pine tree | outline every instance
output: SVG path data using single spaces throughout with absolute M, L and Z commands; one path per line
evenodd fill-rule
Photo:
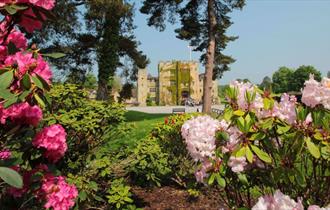
M 203 53 L 200 59 L 205 65 L 204 89 L 203 102 L 203 112 L 209 113 L 211 110 L 211 105 L 212 81 L 216 78 L 221 78 L 224 71 L 229 71 L 229 65 L 235 61 L 232 57 L 223 54 L 223 51 L 229 42 L 238 39 L 234 36 L 227 36 L 226 31 L 232 24 L 229 15 L 234 9 L 242 9 L 245 4 L 245 0 L 232 0 L 228 1 L 224 0 L 210 0 L 206 1 L 198 0 L 191 0 L 187 1 L 179 0 L 144 0 L 143 5 L 140 10 L 143 13 L 149 15 L 148 22 L 148 26 L 154 26 L 161 31 L 165 29 L 165 22 L 167 19 L 170 23 L 174 23 L 175 17 L 180 17 L 181 27 L 176 30 L 177 38 L 190 41 L 190 45 L 195 47 L 195 51 L 199 51 Z

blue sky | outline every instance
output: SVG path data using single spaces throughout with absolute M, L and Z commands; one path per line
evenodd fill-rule
M 255 83 L 260 83 L 265 76 L 269 76 L 281 66 L 285 66 L 293 68 L 297 68 L 301 65 L 313 65 L 325 75 L 330 69 L 330 0 L 252 0 L 247 2 L 243 10 L 232 13 L 232 19 L 234 23 L 228 31 L 229 35 L 238 35 L 239 39 L 229 44 L 225 52 L 229 55 L 232 55 L 237 61 L 231 65 L 231 71 L 224 73 L 224 77 L 220 80 L 220 84 L 225 84 L 237 78 L 246 78 Z M 148 67 L 148 71 L 153 75 L 157 75 L 157 65 L 160 60 L 189 60 L 189 51 L 187 42 L 175 38 L 174 29 L 179 26 L 167 25 L 165 32 L 159 32 L 155 29 L 147 26 L 146 20 L 145 16 L 136 11 L 136 16 L 135 23 L 138 27 L 134 32 L 141 44 L 139 48 L 145 52 L 150 59 L 151 63 Z M 193 51 L 192 58 L 198 61 L 200 54 Z M 200 66 L 200 72 L 204 72 L 204 66 Z

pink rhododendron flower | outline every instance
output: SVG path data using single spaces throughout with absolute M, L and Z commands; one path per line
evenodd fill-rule
M 256 86 L 248 82 L 244 83 L 245 82 L 234 81 L 230 83 L 230 87 L 238 90 L 237 101 L 238 108 L 245 111 L 250 110 L 258 110 L 262 108 L 263 106 L 263 102 L 262 98 L 259 93 L 255 92 Z M 247 95 L 248 92 L 251 95 L 255 94 L 255 99 L 249 103 L 248 103 L 246 95 Z
M 40 121 L 42 118 L 42 110 L 37 106 L 31 106 L 26 102 L 22 103 L 15 104 L 6 109 L 5 112 L 8 119 L 9 117 L 9 119 L 17 124 L 25 124 L 30 125 L 37 126 Z
M 281 100 L 280 103 L 275 105 L 274 108 L 274 115 L 280 119 L 285 121 L 291 124 L 295 123 L 296 119 L 296 111 L 295 111 L 297 100 L 295 96 L 289 96 L 289 95 L 285 93 L 281 96 Z
M 41 187 L 41 193 L 46 201 L 46 204 L 43 206 L 47 209 L 51 208 L 55 210 L 68 210 L 72 207 L 74 206 L 74 201 L 78 195 L 78 192 L 75 186 L 70 184 L 66 183 L 65 178 L 62 176 L 56 177 L 52 175 L 47 175 L 44 179 L 44 180 Z
M 307 210 L 330 210 L 330 205 L 329 205 L 326 207 L 320 207 L 316 205 L 312 205 L 310 206 L 309 206 Z
M 16 48 L 21 49 L 26 49 L 27 47 L 27 41 L 23 33 L 22 33 L 18 31 L 14 31 L 10 33 L 6 41 L 6 43 L 13 42 L 11 43 L 15 44 Z
M 9 4 L 13 2 L 13 0 L 0 0 L 0 7 L 3 7 L 7 4 Z
M 52 162 L 56 162 L 61 158 L 63 157 L 67 149 L 66 138 L 66 133 L 64 129 L 61 125 L 57 124 L 44 128 L 41 132 L 40 132 L 36 135 L 32 143 L 35 147 L 39 148 L 43 148 L 47 151 L 44 154 L 46 158 L 50 160 Z
M 5 66 L 12 66 L 15 64 L 19 65 L 18 66 L 18 73 L 17 77 L 22 78 L 22 76 L 28 72 L 32 75 L 36 75 L 37 74 L 49 83 L 52 75 L 52 73 L 47 62 L 46 63 L 40 55 L 39 55 L 37 59 L 33 58 L 33 57 L 32 53 L 28 53 L 18 52 L 14 55 L 8 56 L 5 61 Z
M 234 173 L 238 173 L 244 171 L 244 167 L 247 165 L 246 158 L 244 157 L 237 157 L 231 156 L 229 160 L 228 165 Z
M 301 101 L 308 106 L 312 107 L 312 108 L 319 104 L 321 104 L 322 96 L 322 89 L 320 83 L 315 80 L 313 75 L 310 75 L 310 76 L 309 80 L 305 82 L 305 86 L 302 91 L 302 97 Z
M 328 78 L 323 78 L 321 82 L 322 92 L 321 91 L 322 97 L 322 98 L 321 102 L 323 106 L 327 109 L 330 109 L 330 79 Z
M 6 119 L 10 119 L 13 123 L 19 124 L 32 125 L 36 127 L 42 118 L 42 110 L 37 106 L 31 106 L 26 102 L 22 103 L 15 104 L 6 109 L 2 110 L 1 122 L 3 125 L 6 121 Z M 0 114 L 1 116 L 1 111 Z
M 253 210 L 304 210 L 304 208 L 302 204 L 302 201 L 298 199 L 298 202 L 295 201 L 288 196 L 283 194 L 281 191 L 277 190 L 273 196 L 271 195 L 267 195 L 259 198 L 257 203 L 256 204 L 252 209 Z
M 35 5 L 36 6 L 41 7 L 47 10 L 49 10 L 53 9 L 53 8 L 55 5 L 55 0 L 29 0 L 30 3 Z
M 0 160 L 6 160 L 10 158 L 11 157 L 11 153 L 10 150 L 6 149 L 1 151 L 0 152 Z
M 222 147 L 222 152 L 225 153 L 231 152 L 234 151 L 237 146 L 241 142 L 241 138 L 242 132 L 236 127 L 233 126 L 229 128 L 228 127 L 227 132 L 229 136 L 229 139 L 226 144 L 226 145 Z
M 213 157 L 216 146 L 215 143 L 215 134 L 218 129 L 220 125 L 219 121 L 212 118 L 208 116 L 199 116 L 189 120 L 184 123 L 181 129 L 181 133 L 183 138 L 184 138 L 187 145 L 187 149 L 192 158 L 196 161 L 202 161 L 206 158 Z

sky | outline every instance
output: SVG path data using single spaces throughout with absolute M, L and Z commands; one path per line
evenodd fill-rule
M 224 53 L 232 56 L 236 59 L 235 63 L 231 65 L 231 71 L 224 73 L 223 77 L 219 81 L 220 84 L 227 84 L 231 81 L 239 78 L 243 79 L 247 78 L 254 83 L 260 83 L 265 76 L 271 76 L 279 67 L 284 66 L 292 68 L 297 68 L 302 65 L 311 65 L 318 69 L 325 77 L 330 68 L 330 0 L 249 0 L 246 4 L 242 11 L 236 11 L 231 14 L 233 23 L 226 34 L 239 36 L 239 39 L 230 43 Z M 189 60 L 189 53 L 188 42 L 180 40 L 175 37 L 174 29 L 179 27 L 178 23 L 175 25 L 167 25 L 165 32 L 158 32 L 155 28 L 147 26 L 147 16 L 136 11 L 135 23 L 137 27 L 135 34 L 137 38 L 141 43 L 139 47 L 149 58 L 151 62 L 147 68 L 150 73 L 155 76 L 157 75 L 157 66 L 159 61 L 172 60 Z M 192 60 L 198 60 L 200 55 L 198 52 L 192 52 Z M 200 65 L 200 73 L 204 72 L 204 66 Z

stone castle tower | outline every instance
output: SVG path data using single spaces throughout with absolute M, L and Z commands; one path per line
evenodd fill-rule
M 203 74 L 199 74 L 199 66 L 197 61 L 167 61 L 165 62 L 161 61 L 158 65 L 158 71 L 159 77 L 153 77 L 147 73 L 147 69 L 140 69 L 138 73 L 137 90 L 137 99 L 140 106 L 146 106 L 148 100 L 148 104 L 169 105 L 182 105 L 186 99 L 190 98 L 198 103 L 202 101 L 203 91 Z M 214 102 L 218 102 L 218 92 L 217 81 L 213 81 L 212 100 Z

